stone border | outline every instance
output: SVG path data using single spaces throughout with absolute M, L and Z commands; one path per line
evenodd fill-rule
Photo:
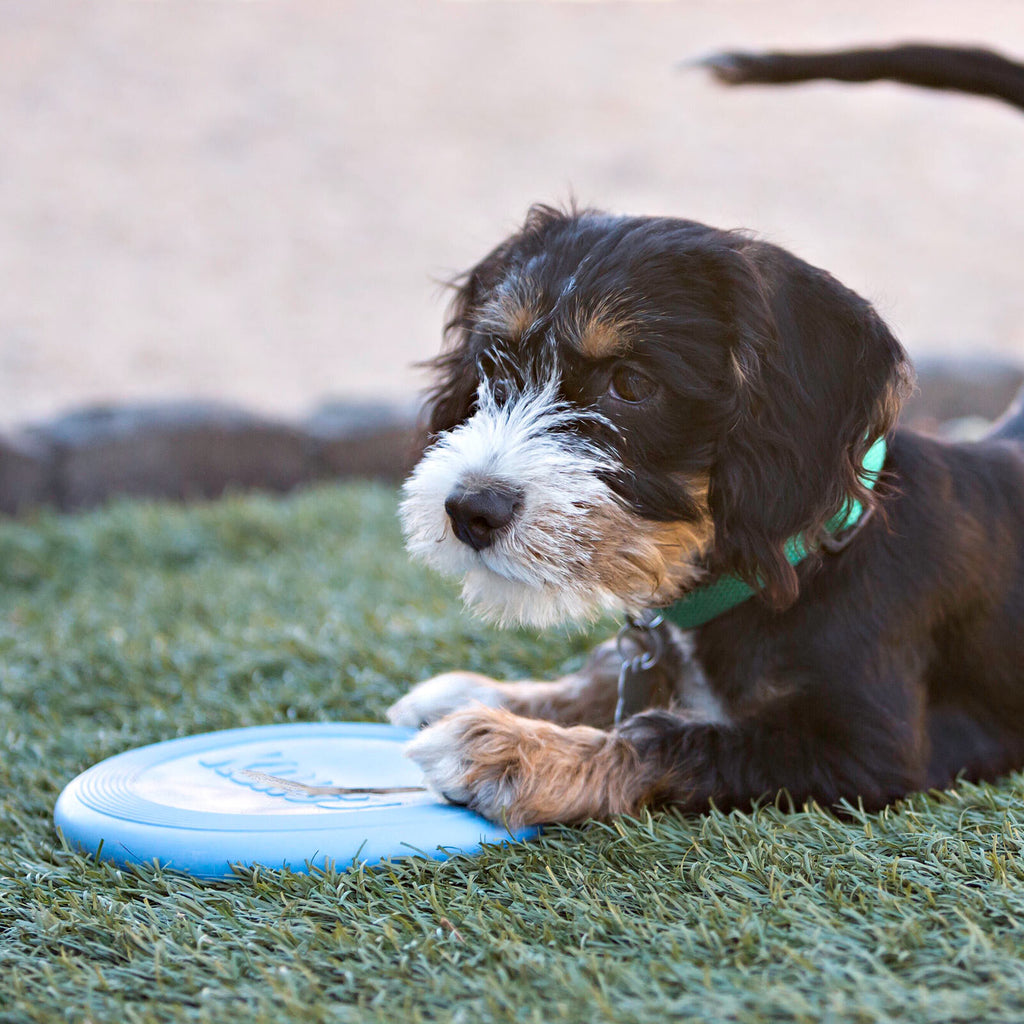
M 229 489 L 284 491 L 318 480 L 358 477 L 397 482 L 409 471 L 418 454 L 415 407 L 381 402 L 339 402 L 325 405 L 298 424 L 276 420 L 217 403 L 185 402 L 177 403 L 92 407 L 0 436 L 0 513 L 15 514 L 43 504 L 68 512 L 97 505 L 117 495 L 180 500 L 216 498 Z
M 302 422 L 283 422 L 217 403 L 191 402 L 91 407 L 0 436 L 0 512 L 13 515 L 44 504 L 65 512 L 91 507 L 118 495 L 178 500 L 216 498 L 228 489 L 287 491 L 304 484 L 331 479 L 363 478 L 397 482 L 407 474 L 423 446 L 414 405 L 401 403 L 341 401 L 324 404 Z M 1007 407 L 1024 382 L 1024 369 L 1007 363 L 966 360 L 925 360 L 918 365 L 918 390 L 907 404 L 903 420 L 918 429 L 963 437 L 975 436 Z
M 929 358 L 916 362 L 917 390 L 904 406 L 902 420 L 910 426 L 925 432 L 951 434 L 971 424 L 994 421 L 1006 410 L 1024 385 L 1024 366 L 995 360 L 958 358 Z

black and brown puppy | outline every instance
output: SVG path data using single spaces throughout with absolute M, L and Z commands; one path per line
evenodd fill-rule
M 873 809 L 912 790 L 993 775 L 1024 764 L 1024 408 L 981 444 L 947 444 L 893 428 L 911 374 L 902 348 L 869 304 L 826 274 L 774 245 L 692 222 L 540 208 L 466 276 L 458 294 L 429 412 L 434 442 L 406 485 L 403 518 L 411 553 L 444 572 L 462 576 L 466 600 L 491 619 L 543 625 L 618 608 L 633 616 L 664 607 L 671 621 L 679 600 L 731 579 L 758 590 L 689 632 L 670 624 L 657 631 L 666 644 L 646 679 L 656 707 L 614 722 L 622 656 L 605 644 L 579 674 L 551 683 L 503 683 L 470 673 L 450 673 L 417 686 L 390 710 L 394 723 L 428 725 L 409 747 L 431 784 L 450 798 L 510 824 L 584 820 L 669 803 L 687 810 L 739 806 L 786 790 L 794 802 L 856 800 Z M 715 66 L 731 80 L 771 79 L 780 57 L 721 57 Z M 942 86 L 972 88 L 956 75 L 964 54 L 930 51 Z M 887 78 L 921 57 L 919 48 L 888 51 Z M 878 481 L 867 462 L 888 444 Z M 1017 100 L 1024 96 L 1024 69 L 1012 64 Z

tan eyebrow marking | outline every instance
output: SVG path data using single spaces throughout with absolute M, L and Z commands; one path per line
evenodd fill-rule
M 629 342 L 622 329 L 622 325 L 612 321 L 603 320 L 595 317 L 588 321 L 575 339 L 576 345 L 585 357 L 600 359 L 623 354 L 629 347 Z
M 477 327 L 511 340 L 517 339 L 527 332 L 541 316 L 541 291 L 537 283 L 528 278 L 510 277 L 501 282 L 478 310 Z
M 632 347 L 635 322 L 622 308 L 623 304 L 610 296 L 605 296 L 596 307 L 587 310 L 577 309 L 571 319 L 569 327 L 570 338 L 579 351 L 588 358 L 601 359 L 625 354 Z

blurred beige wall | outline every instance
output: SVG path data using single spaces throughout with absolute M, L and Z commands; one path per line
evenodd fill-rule
M 481 256 L 537 200 L 578 199 L 619 211 L 668 213 L 755 230 L 827 268 L 877 304 L 915 354 L 1024 357 L 1024 117 L 995 103 L 885 86 L 728 91 L 673 67 L 678 59 L 725 47 L 812 47 L 910 39 L 982 43 L 1024 58 L 1024 4 L 1016 0 L 858 0 L 857 4 L 800 0 L 686 0 L 676 3 L 572 3 L 399 0 L 0 0 L 0 421 L 22 421 L 95 400 L 216 397 L 274 413 L 295 414 L 328 395 L 410 396 L 424 381 L 409 365 L 437 350 L 444 300 L 437 283 Z

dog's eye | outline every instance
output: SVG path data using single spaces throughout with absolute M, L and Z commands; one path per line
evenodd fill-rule
M 617 369 L 612 376 L 609 390 L 612 397 L 630 404 L 638 404 L 651 397 L 655 392 L 657 385 L 652 379 L 633 367 L 624 366 Z
M 512 391 L 512 386 L 509 381 L 502 379 L 498 379 L 490 382 L 490 389 L 493 400 L 497 406 L 502 407 L 508 402 L 511 397 Z

